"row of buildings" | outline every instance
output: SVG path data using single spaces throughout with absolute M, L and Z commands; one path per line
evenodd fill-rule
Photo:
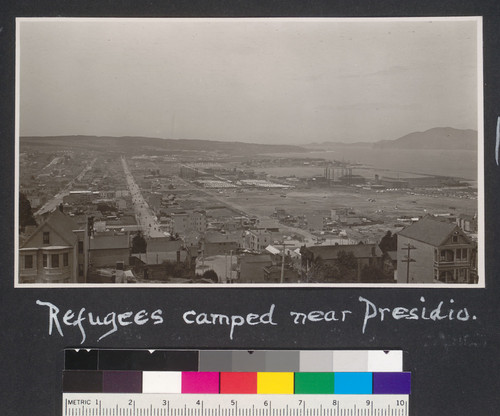
M 388 249 L 377 244 L 314 245 L 306 247 L 301 241 L 277 242 L 273 230 L 258 228 L 219 232 L 207 231 L 204 216 L 180 216 L 187 223 L 184 229 L 179 228 L 179 237 L 170 236 L 146 239 L 146 249 L 138 253 L 134 248 L 133 240 L 137 233 L 123 229 L 96 228 L 94 223 L 80 224 L 57 208 L 19 245 L 19 283 L 79 283 L 117 280 L 109 279 L 99 280 L 100 270 L 115 270 L 130 270 L 129 275 L 142 282 L 150 279 L 170 281 L 164 273 L 166 263 L 183 265 L 183 280 L 195 281 L 211 269 L 217 277 L 214 281 L 221 283 L 471 283 L 477 282 L 477 246 L 460 225 L 447 219 L 429 216 L 422 218 L 397 233 L 397 246 Z

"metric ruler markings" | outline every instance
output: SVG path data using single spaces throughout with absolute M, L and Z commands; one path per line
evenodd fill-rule
M 232 395 L 207 397 L 206 395 L 183 395 L 187 398 L 180 395 L 146 394 L 135 395 L 131 399 L 129 394 L 88 394 L 66 393 L 63 397 L 63 416 L 407 416 L 409 395 L 311 395 L 307 396 L 287 395 L 264 395 L 252 396 Z M 173 398 L 168 396 L 178 396 Z

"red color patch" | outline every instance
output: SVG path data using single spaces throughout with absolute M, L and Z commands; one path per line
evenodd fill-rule
M 221 372 L 220 377 L 220 394 L 257 394 L 257 372 Z

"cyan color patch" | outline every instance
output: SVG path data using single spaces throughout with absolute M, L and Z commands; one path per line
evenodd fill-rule
M 336 372 L 334 375 L 334 394 L 372 394 L 372 373 L 364 372 Z

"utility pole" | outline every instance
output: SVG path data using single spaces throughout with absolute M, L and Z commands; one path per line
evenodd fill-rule
M 411 250 L 413 250 L 417 248 L 415 247 L 409 243 L 407 243 L 403 249 L 407 251 L 407 255 L 405 255 L 403 260 L 402 261 L 403 263 L 407 263 L 407 279 L 406 283 L 409 283 L 409 277 L 410 263 L 412 262 L 416 262 L 416 260 L 412 258 L 411 258 L 410 254 Z
M 284 281 L 284 273 L 285 255 L 285 248 L 287 245 L 284 239 L 281 243 L 283 248 L 282 249 L 282 257 L 281 272 L 280 283 L 283 283 Z M 288 245 L 290 245 L 289 243 Z
M 233 250 L 230 250 L 230 257 L 229 274 L 229 283 L 233 283 L 232 270 L 232 262 L 233 254 Z
M 285 251 L 285 242 L 283 241 L 282 259 L 281 270 L 281 274 L 280 283 L 283 283 L 284 279 L 284 269 Z
M 227 282 L 227 252 L 225 252 L 225 274 L 226 284 Z

